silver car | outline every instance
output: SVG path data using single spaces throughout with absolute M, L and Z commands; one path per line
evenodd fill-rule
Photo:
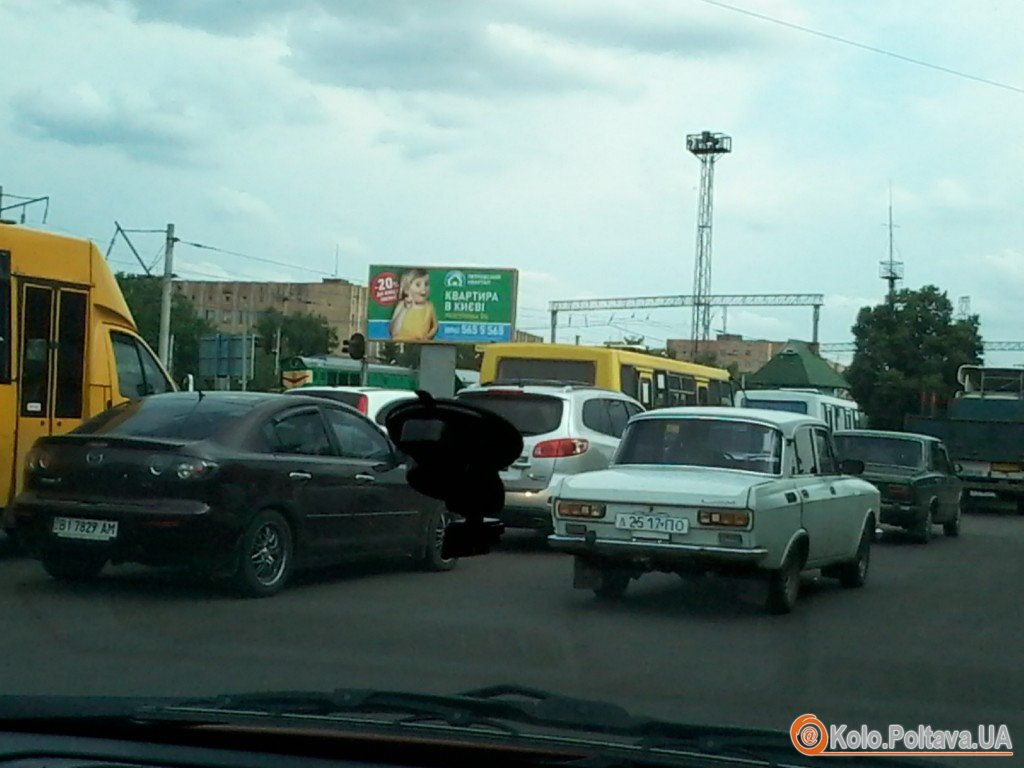
M 629 419 L 644 410 L 639 402 L 619 392 L 580 385 L 516 385 L 495 384 L 462 389 L 456 398 L 488 409 L 512 423 L 523 435 L 524 449 L 518 460 L 500 474 L 506 490 L 502 520 L 508 527 L 531 528 L 550 532 L 552 528 L 551 491 L 564 477 L 606 468 L 610 462 Z

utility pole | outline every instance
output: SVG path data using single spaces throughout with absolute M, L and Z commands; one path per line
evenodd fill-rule
M 701 161 L 696 247 L 694 266 L 692 325 L 693 357 L 697 359 L 700 342 L 710 339 L 711 322 L 709 297 L 711 292 L 713 188 L 714 165 L 719 155 L 731 152 L 731 137 L 721 133 L 704 132 L 685 136 L 687 149 Z
M 170 371 L 171 367 L 170 343 L 170 328 L 173 274 L 173 252 L 176 239 L 174 233 L 174 223 L 168 223 L 166 230 L 166 241 L 164 259 L 164 270 L 162 285 L 158 349 L 158 353 L 165 367 Z
M 280 364 L 281 356 L 282 322 L 279 321 L 275 334 L 275 387 L 279 384 L 280 380 L 281 368 Z

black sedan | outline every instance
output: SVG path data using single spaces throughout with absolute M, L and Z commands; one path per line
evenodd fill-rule
M 322 399 L 257 393 L 224 392 L 159 394 L 109 409 L 67 435 L 39 439 L 29 457 L 24 491 L 13 503 L 19 539 L 53 577 L 64 580 L 93 578 L 109 563 L 135 562 L 152 565 L 184 565 L 230 581 L 246 596 L 268 596 L 282 589 L 295 567 L 355 558 L 412 555 L 428 570 L 450 570 L 455 561 L 441 556 L 447 517 L 442 505 L 410 489 L 400 455 L 379 428 L 352 408 Z

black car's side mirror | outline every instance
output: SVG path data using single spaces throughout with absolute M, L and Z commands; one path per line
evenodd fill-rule
M 486 554 L 504 532 L 504 527 L 496 518 L 504 506 L 504 488 L 498 472 L 515 461 L 521 453 L 523 445 L 520 433 L 506 420 L 489 411 L 453 399 L 435 399 L 426 392 L 417 392 L 418 398 L 400 403 L 392 409 L 385 420 L 387 429 L 399 451 L 408 457 L 407 480 L 413 488 L 423 494 L 443 501 L 450 512 L 462 518 L 449 524 L 442 549 L 443 557 L 456 557 Z
M 843 459 L 840 463 L 840 472 L 844 475 L 849 475 L 858 476 L 863 474 L 865 469 L 865 465 L 863 461 L 858 459 Z

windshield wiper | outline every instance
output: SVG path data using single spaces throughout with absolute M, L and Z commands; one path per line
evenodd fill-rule
M 168 720 L 204 723 L 266 717 L 288 721 L 298 720 L 383 726 L 456 729 L 463 733 L 528 739 L 556 746 L 576 746 L 589 752 L 612 753 L 625 763 L 647 764 L 687 757 L 712 756 L 744 760 L 763 765 L 807 765 L 814 759 L 801 756 L 793 747 L 788 733 L 726 726 L 679 723 L 635 716 L 619 705 L 564 696 L 521 686 L 492 686 L 450 696 L 361 689 L 340 689 L 328 692 L 278 692 L 231 694 L 140 708 L 135 716 L 143 720 Z M 914 764 L 892 758 L 873 758 L 871 766 L 906 766 Z

